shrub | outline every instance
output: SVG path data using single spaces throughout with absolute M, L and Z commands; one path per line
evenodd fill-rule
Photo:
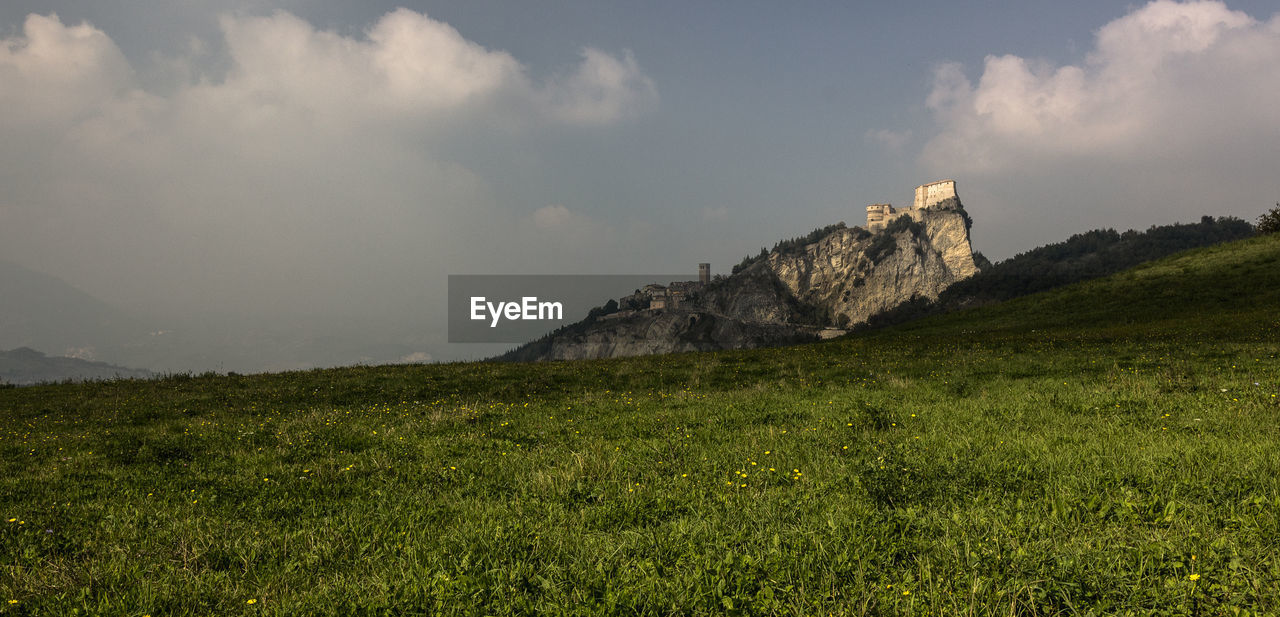
M 834 232 L 846 229 L 844 221 L 815 229 L 804 236 L 779 241 L 775 245 L 772 252 L 783 254 L 797 254 L 802 253 L 805 247 L 818 241 Z M 732 268 L 731 274 L 737 274 L 757 262 L 766 259 L 771 252 L 763 247 L 758 255 L 745 257 L 741 262 Z
M 898 249 L 897 235 L 902 232 L 908 232 L 916 239 L 924 233 L 924 226 L 908 216 L 901 216 L 890 222 L 884 229 L 877 233 L 874 239 L 865 251 L 866 255 L 874 264 L 878 265 Z
M 886 231 L 882 231 L 872 242 L 865 251 L 865 255 L 870 259 L 872 263 L 878 265 L 885 259 L 897 251 L 897 238 L 892 234 Z
M 1259 217 L 1256 227 L 1257 234 L 1267 234 L 1280 232 L 1280 202 L 1277 202 L 1276 207 L 1265 213 Z

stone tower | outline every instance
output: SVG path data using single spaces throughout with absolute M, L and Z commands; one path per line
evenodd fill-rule
M 710 263 L 699 263 L 698 268 L 698 279 L 701 284 L 708 284 L 710 281 Z
M 866 207 L 867 215 L 867 220 L 866 229 L 873 232 L 885 228 L 888 222 L 893 218 L 896 213 L 895 209 L 889 204 L 874 204 Z

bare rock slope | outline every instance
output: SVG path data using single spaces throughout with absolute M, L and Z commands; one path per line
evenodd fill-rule
M 839 230 L 804 248 L 800 254 L 769 254 L 768 267 L 794 297 L 804 303 L 825 309 L 832 325 L 843 327 L 866 322 L 869 317 L 917 297 L 936 298 L 939 293 L 953 283 L 976 274 L 977 270 L 969 239 L 967 217 L 957 202 L 936 209 L 914 210 L 891 223 L 884 231 L 871 235 L 857 227 Z

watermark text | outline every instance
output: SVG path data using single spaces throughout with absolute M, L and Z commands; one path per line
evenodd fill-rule
M 519 302 L 490 302 L 483 296 L 471 296 L 470 301 L 470 320 L 492 320 L 488 327 L 496 327 L 502 318 L 513 321 L 518 320 L 563 320 L 563 304 L 559 302 L 540 302 L 535 296 L 523 296 Z

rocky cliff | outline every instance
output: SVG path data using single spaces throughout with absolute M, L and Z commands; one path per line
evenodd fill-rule
M 969 241 L 970 220 L 957 198 L 927 208 L 909 209 L 875 234 L 859 227 L 834 226 L 821 236 L 802 244 L 786 244 L 745 264 L 734 275 L 703 285 L 682 283 L 679 301 L 654 310 L 642 293 L 622 299 L 619 312 L 598 311 L 585 320 L 503 355 L 508 360 L 580 359 L 765 346 L 810 341 L 843 333 L 844 329 L 867 321 L 871 316 L 917 298 L 936 298 L 945 288 L 978 272 Z
M 951 284 L 977 274 L 968 232 L 969 220 L 956 199 L 933 208 L 908 211 L 881 232 L 871 235 L 859 228 L 839 230 L 806 247 L 798 254 L 769 254 L 768 268 L 801 303 L 819 308 L 825 311 L 825 324 L 844 327 L 866 322 L 871 316 L 918 297 L 933 299 Z

